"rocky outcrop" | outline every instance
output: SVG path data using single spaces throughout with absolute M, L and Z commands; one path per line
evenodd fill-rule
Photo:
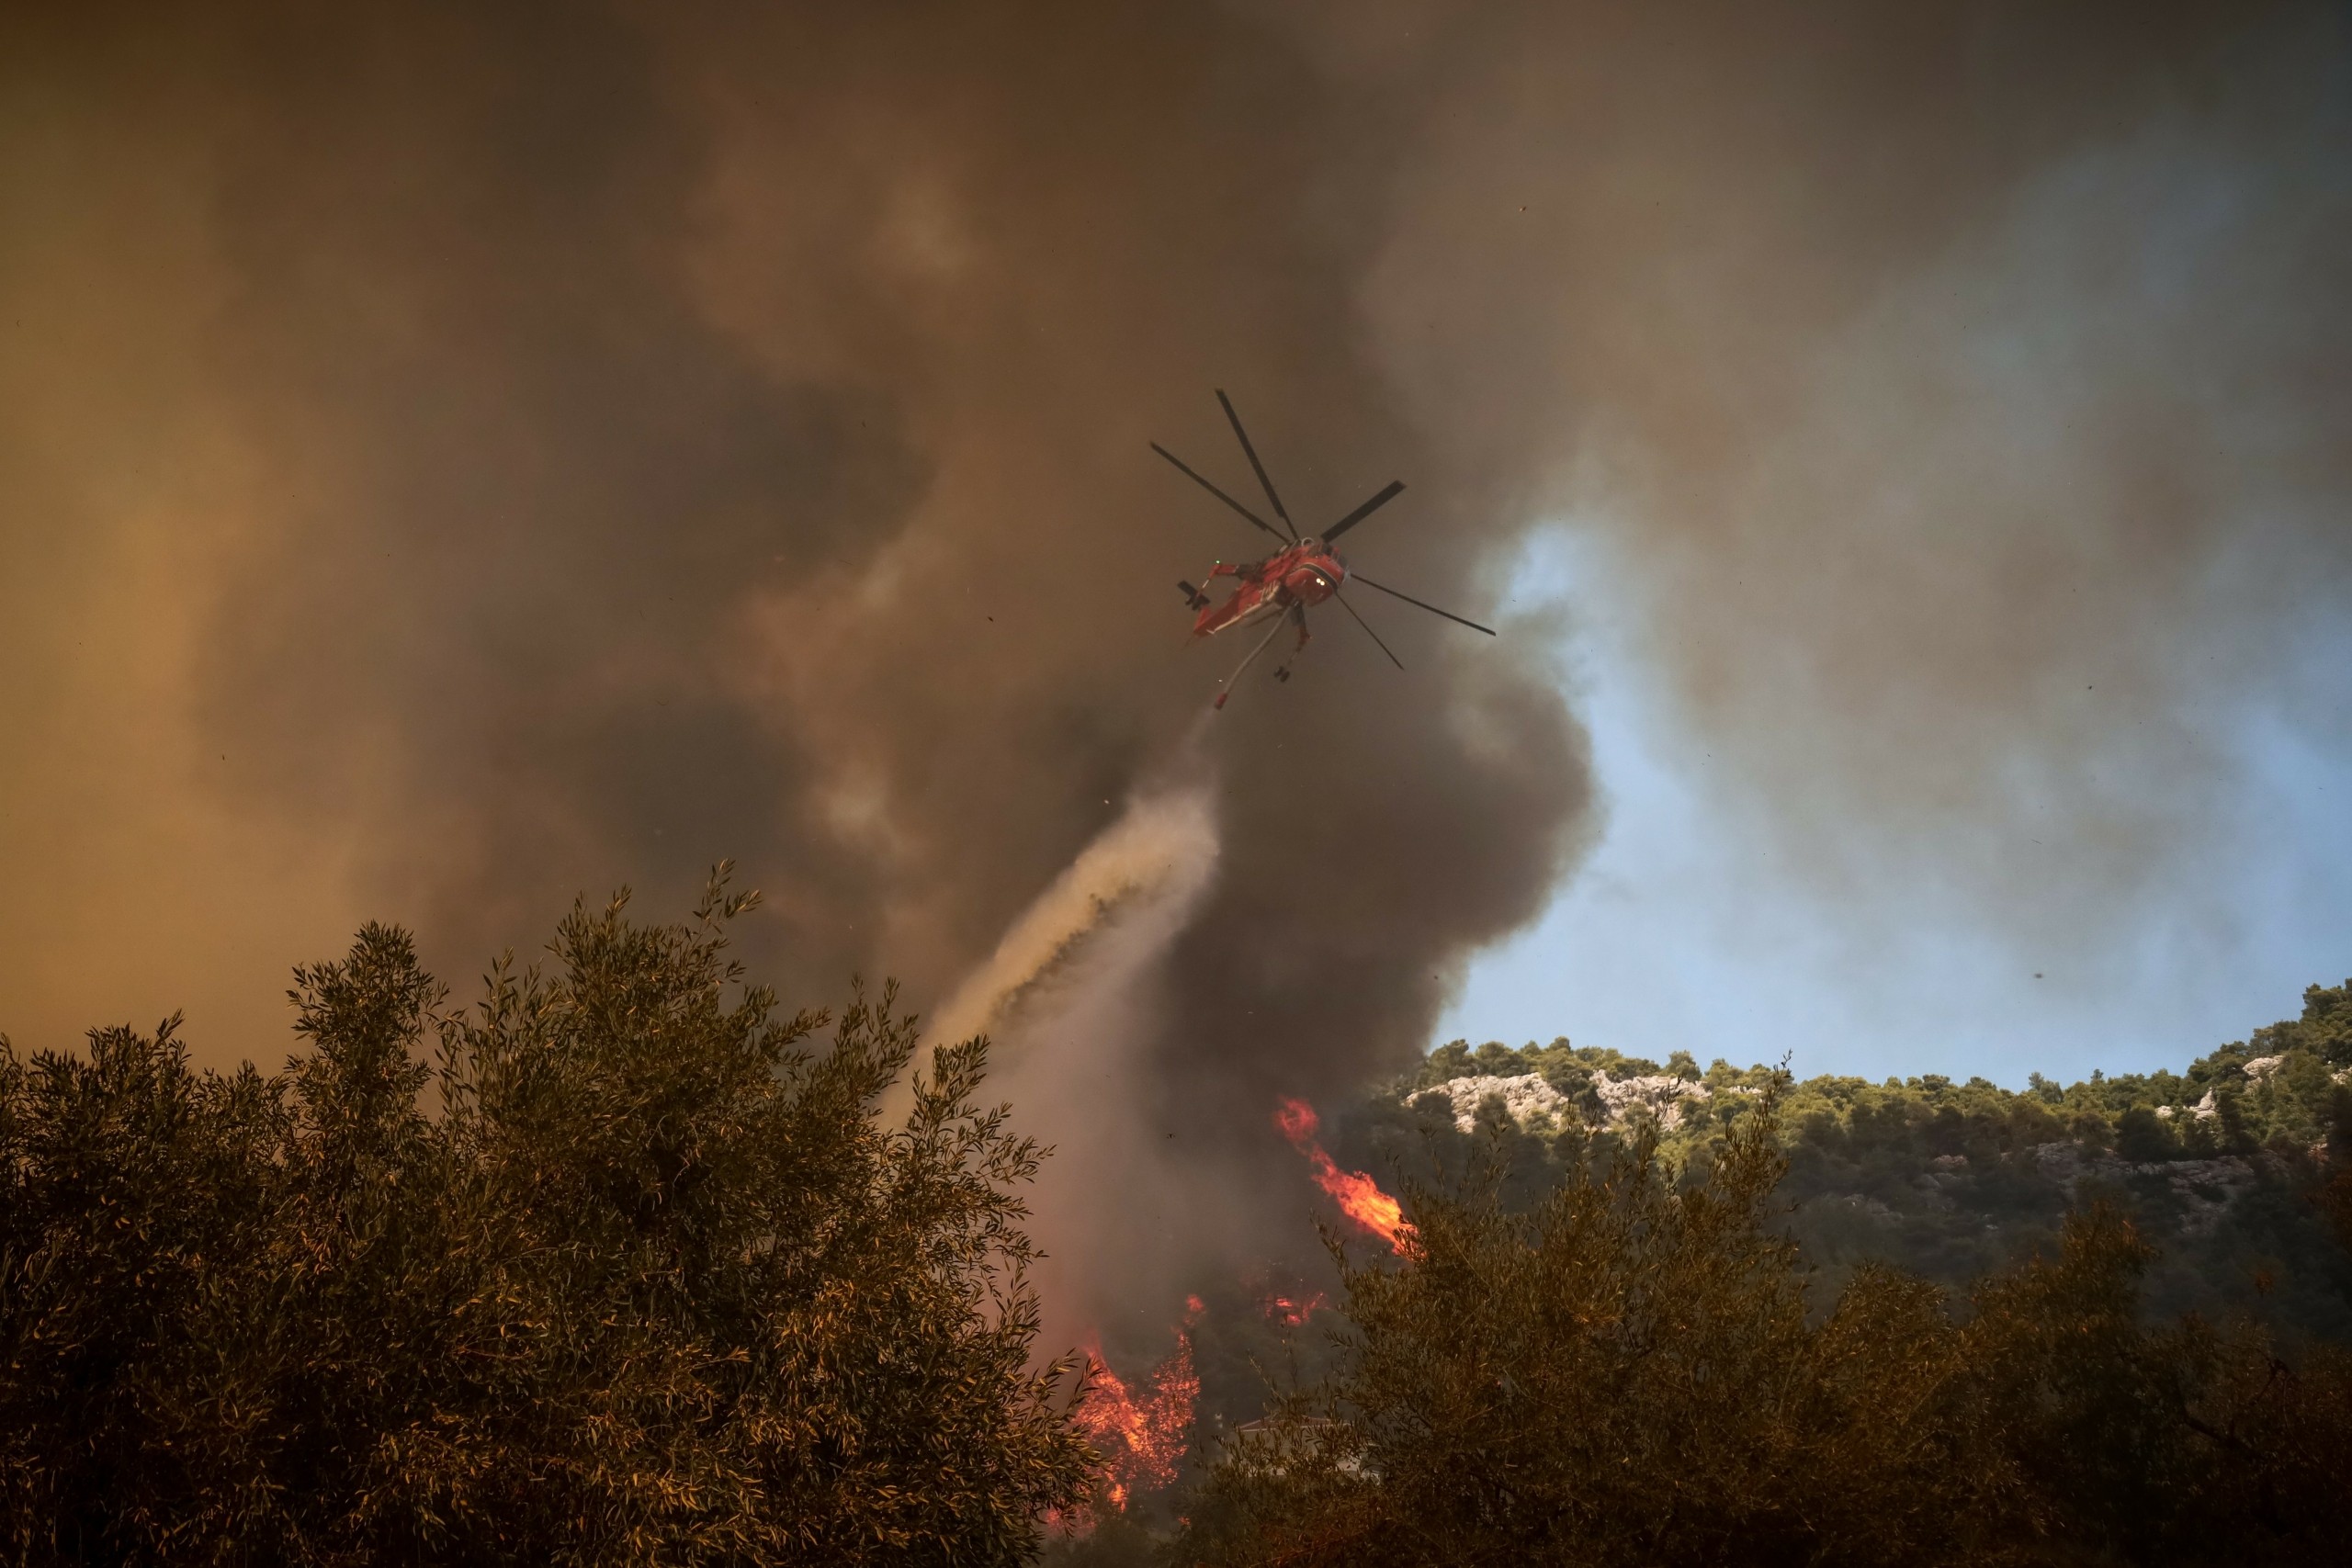
M 1525 1129 L 1539 1130 L 1557 1127 L 1577 1115 L 1574 1103 L 1539 1075 L 1533 1073 L 1510 1077 L 1480 1076 L 1453 1078 L 1413 1094 L 1410 1102 L 1418 1104 L 1440 1096 L 1449 1100 L 1457 1130 L 1471 1132 L 1478 1107 L 1490 1097 L 1498 1098 L 1510 1120 Z
M 1575 1102 L 1539 1075 L 1533 1073 L 1510 1077 L 1479 1076 L 1453 1078 L 1415 1093 L 1408 1102 L 1418 1104 L 1442 1095 L 1450 1104 L 1457 1129 L 1466 1133 L 1474 1128 L 1477 1109 L 1490 1097 L 1498 1098 L 1513 1122 L 1530 1130 L 1553 1130 L 1582 1118 Z M 1612 1077 L 1604 1068 L 1592 1074 L 1591 1085 L 1603 1108 L 1606 1123 L 1614 1127 L 1642 1111 L 1654 1115 L 1664 1132 L 1678 1128 L 1686 1104 L 1712 1098 L 1709 1086 L 1669 1075 L 1633 1075 Z
M 1594 1074 L 1594 1089 L 1607 1109 L 1610 1124 L 1619 1124 L 1637 1111 L 1646 1110 L 1656 1116 L 1661 1130 L 1670 1132 L 1679 1126 L 1686 1102 L 1706 1100 L 1713 1096 L 1707 1085 L 1668 1075 L 1644 1075 L 1612 1078 L 1604 1069 Z

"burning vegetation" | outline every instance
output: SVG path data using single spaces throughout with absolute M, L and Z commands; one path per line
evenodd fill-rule
M 1268 1294 L 1259 1298 L 1260 1310 L 1267 1322 L 1284 1328 L 1297 1328 L 1307 1323 L 1317 1312 L 1327 1304 L 1327 1293 L 1318 1291 L 1298 1296 L 1281 1294 Z
M 890 1118 L 878 1106 L 913 1062 L 915 1025 L 860 998 L 839 1017 L 783 1016 L 722 953 L 732 901 L 716 892 L 694 927 L 637 927 L 616 907 L 564 923 L 551 975 L 496 973 L 479 1007 L 448 1012 L 402 934 L 370 927 L 344 961 L 299 973 L 300 1027 L 315 1049 L 276 1077 L 191 1072 L 174 1033 L 99 1032 L 87 1057 L 0 1058 L 0 1539 L 18 1563 L 254 1560 L 890 1562 L 1419 1564 L 1624 1562 L 2283 1563 L 2318 1561 L 2352 1522 L 2352 1359 L 2322 1337 L 2151 1310 L 2143 1284 L 2156 1249 L 2084 1162 L 2057 1242 L 1951 1291 L 1880 1261 L 1818 1277 L 1783 1226 L 1790 1159 L 1834 1143 L 1815 1122 L 1783 1135 L 1788 1089 L 1768 1072 L 1666 1133 L 1657 1115 L 1520 1127 L 1500 1093 L 1482 1100 L 1473 1134 L 1403 1085 L 1392 1107 L 1447 1157 L 1394 1194 L 1333 1155 L 1312 1106 L 1285 1100 L 1274 1122 L 1369 1253 L 1329 1235 L 1326 1274 L 1238 1277 L 1186 1302 L 1169 1353 L 1136 1379 L 1042 1344 L 1021 1191 L 1042 1155 L 978 1101 L 984 1045 L 943 1046 Z M 2295 1271 L 2263 1259 L 2261 1291 L 2352 1292 L 2352 1083 L 2351 987 L 2215 1066 L 2218 1137 L 2275 1125 L 2231 1212 L 2271 1206 L 2309 1232 Z M 1976 1156 L 1942 1155 L 1924 1173 L 1944 1195 Z M 1338 1126 L 1351 1150 L 1375 1126 L 1365 1106 Z
M 1400 1202 L 1381 1190 L 1369 1174 L 1341 1171 L 1318 1141 L 1319 1120 L 1311 1104 L 1294 1097 L 1282 1100 L 1274 1116 L 1275 1125 L 1309 1163 L 1316 1186 L 1335 1201 L 1342 1215 L 1357 1229 L 1385 1243 L 1396 1255 L 1408 1255 L 1413 1243 L 1413 1227 L 1406 1221 Z
M 1225 1440 L 1167 1561 L 1207 1564 L 1698 1563 L 2307 1562 L 2352 1524 L 2352 1359 L 2339 1345 L 2287 1348 L 2256 1323 L 2153 1318 L 2141 1287 L 2155 1251 L 2118 1207 L 2092 1201 L 2067 1216 L 2058 1246 L 1973 1282 L 1962 1306 L 1929 1281 L 1883 1264 L 1863 1266 L 1822 1302 L 1774 1200 L 1788 1172 L 1779 1083 L 1767 1077 L 1694 1165 L 1679 1168 L 1660 1156 L 1660 1123 L 1565 1135 L 1549 1188 L 1507 1200 L 1509 1141 L 1490 1134 L 1459 1180 L 1406 1194 L 1414 1216 L 1408 1251 L 1357 1262 L 1335 1247 L 1348 1328 L 1338 1364 Z M 2352 1166 L 2352 1095 L 2345 1096 L 2328 1161 Z M 2324 1170 L 2295 1179 L 2324 1201 Z
M 793 870 L 759 958 L 799 996 L 862 971 L 945 998 L 927 1042 L 888 994 L 786 1017 L 722 949 L 741 904 L 663 927 L 584 908 L 562 924 L 544 974 L 499 966 L 478 1006 L 450 1011 L 404 932 L 297 973 L 301 1055 L 281 1071 L 198 1072 L 176 1023 L 95 1032 L 85 1051 L 20 1055 L 0 1040 L 0 1563 L 1021 1563 L 1046 1549 L 1141 1562 L 1334 1563 L 2259 1563 L 2331 1560 L 2352 1536 L 2352 998 L 2192 1073 L 2017 1094 L 1988 1084 L 1797 1085 L 1557 1047 L 1439 1051 L 1416 1094 L 1327 1098 L 1396 1068 L 1428 1037 L 1464 958 L 1527 926 L 1597 840 L 1592 741 L 1551 636 L 1584 617 L 1528 570 L 1566 520 L 1603 594 L 1673 634 L 1634 638 L 1837 930 L 1873 935 L 1888 908 L 1973 910 L 1984 931 L 2095 958 L 2078 936 L 2237 855 L 2213 816 L 2248 732 L 2322 735 L 2344 664 L 2351 81 L 2340 6 L 149 6 L 134 28 L 103 8 L 28 0 L 2 26 L 15 337 L 1 361 L 10 1021 L 51 1040 L 128 959 L 201 1017 L 258 1027 L 275 988 L 243 986 L 320 911 L 395 899 L 457 960 L 513 942 L 523 912 L 606 875 L 691 894 L 684 842 Z M 1203 741 L 1207 677 L 1171 658 L 1170 580 L 1211 525 L 1148 452 L 1212 381 L 1244 387 L 1310 537 L 1291 536 L 1200 629 L 1363 586 L 1325 547 L 1371 513 L 1356 480 L 1412 472 L 1426 527 L 1378 526 L 1417 593 L 1514 617 L 1474 661 L 1409 639 L 1361 697 L 1319 655 Z M 1072 1347 L 1117 1308 L 1174 1314 L 1173 1349 L 1127 1378 Z M 2286 930 L 2308 908 L 2241 881 L 2181 930 Z M 1250 1276 L 1306 1215 L 1337 1219 L 1327 1258 Z
M 1198 1297 L 1189 1299 L 1185 1319 L 1176 1329 L 1177 1348 L 1148 1373 L 1139 1391 L 1133 1391 L 1101 1360 L 1099 1346 L 1089 1350 L 1090 1369 L 1085 1395 L 1074 1415 L 1075 1424 L 1099 1456 L 1103 1498 L 1112 1508 L 1124 1509 L 1137 1492 L 1163 1489 L 1173 1483 L 1186 1451 L 1200 1384 L 1193 1362 L 1192 1331 L 1204 1308 Z

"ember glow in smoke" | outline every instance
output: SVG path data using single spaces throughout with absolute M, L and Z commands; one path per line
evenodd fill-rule
M 1259 1307 L 1267 1321 L 1283 1328 L 1295 1328 L 1304 1325 L 1316 1312 L 1328 1304 L 1325 1292 L 1317 1292 L 1300 1296 L 1269 1294 L 1260 1299 Z
M 1112 1506 L 1123 1510 L 1137 1491 L 1156 1491 L 1172 1484 L 1183 1453 L 1200 1385 L 1193 1357 L 1192 1328 L 1204 1308 L 1195 1295 L 1187 1299 L 1187 1314 L 1177 1329 L 1177 1348 L 1152 1371 L 1139 1391 L 1131 1389 L 1100 1360 L 1099 1348 L 1090 1351 L 1091 1371 L 1086 1393 L 1075 1414 L 1076 1425 L 1103 1458 L 1104 1493 Z
M 1342 1172 L 1317 1141 L 1318 1119 L 1311 1105 L 1299 1099 L 1284 1098 L 1275 1112 L 1275 1125 L 1310 1164 L 1316 1184 L 1334 1201 L 1347 1219 L 1362 1230 L 1382 1240 L 1401 1256 L 1411 1250 L 1415 1231 L 1405 1220 L 1399 1201 L 1382 1190 L 1369 1175 L 1360 1172 Z

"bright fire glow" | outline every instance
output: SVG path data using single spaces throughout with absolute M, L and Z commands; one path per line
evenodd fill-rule
M 1095 1356 L 1087 1392 L 1074 1414 L 1074 1423 L 1102 1457 L 1105 1491 L 1112 1506 L 1124 1510 L 1135 1492 L 1161 1489 L 1172 1483 L 1185 1448 L 1200 1382 L 1193 1364 L 1191 1328 L 1204 1308 L 1197 1296 L 1188 1298 L 1186 1320 L 1177 1329 L 1177 1348 L 1152 1371 L 1140 1392 L 1132 1390 Z
M 1306 1323 L 1315 1312 L 1324 1306 L 1327 1298 L 1323 1292 L 1317 1292 L 1303 1300 L 1284 1295 L 1270 1294 L 1261 1299 L 1260 1307 L 1268 1321 L 1284 1327 L 1295 1328 Z
M 1409 1251 L 1414 1235 L 1412 1226 L 1405 1221 L 1399 1201 L 1381 1190 L 1372 1178 L 1362 1172 L 1341 1172 L 1317 1139 L 1319 1122 L 1315 1110 L 1305 1100 L 1286 1098 L 1279 1102 L 1274 1122 L 1292 1145 L 1309 1161 L 1317 1185 L 1334 1200 L 1343 1214 L 1361 1229 L 1383 1240 L 1402 1256 Z

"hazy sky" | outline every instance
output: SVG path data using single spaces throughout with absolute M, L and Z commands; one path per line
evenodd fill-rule
M 1966 900 L 1954 900 L 1934 868 L 1933 853 L 1829 894 L 1757 821 L 1770 810 L 1732 759 L 1713 754 L 1703 733 L 1679 719 L 1635 648 L 1636 627 L 1612 610 L 1611 570 L 1566 523 L 1530 545 L 1512 597 L 1555 599 L 1574 627 L 1557 640 L 1564 673 L 1593 735 L 1594 762 L 1608 818 L 1596 850 L 1538 924 L 1476 959 L 1437 1037 L 1547 1042 L 1558 1035 L 1660 1060 L 1676 1049 L 1742 1062 L 1789 1058 L 1799 1073 L 1980 1075 L 2017 1087 L 2034 1070 L 2063 1078 L 2171 1067 L 2298 1009 L 2307 984 L 2341 984 L 2352 967 L 2352 751 L 2338 738 L 2284 721 L 2262 701 L 2226 707 L 2211 720 L 2232 743 L 2237 771 L 2202 826 L 2214 849 L 2188 885 L 2125 903 L 2053 957 Z M 2315 641 L 2306 679 L 2343 698 L 2352 672 L 2352 640 L 2340 626 Z M 2017 889 L 2021 901 L 2048 896 L 2030 883 Z
M 571 897 L 633 885 L 649 914 L 677 913 L 720 855 L 771 896 L 742 940 L 794 999 L 837 997 L 852 971 L 899 974 L 919 1007 L 944 998 L 1136 797 L 1181 772 L 1217 869 L 1130 945 L 1098 1028 L 1150 1168 L 1065 1161 L 1069 1191 L 1159 1206 L 1145 1252 L 1241 1253 L 1292 1154 L 1265 1122 L 1277 1094 L 1338 1095 L 1455 1031 L 1999 1077 L 2174 1062 L 2291 1008 L 2300 984 L 2352 971 L 2342 786 L 2352 749 L 2352 47 L 2340 5 L 1233 0 L 1232 4 L 305 6 L 252 0 L 177 7 L 6 6 L 0 22 L 0 1023 L 23 1048 L 185 1007 L 199 1061 L 272 1060 L 287 1046 L 284 976 L 373 917 L 405 922 L 460 989 L 502 946 L 536 947 Z M 1258 539 L 1148 454 L 1156 438 L 1246 490 L 1212 387 L 1234 393 L 1298 517 L 1330 520 L 1393 478 L 1411 488 L 1345 544 L 1364 571 L 1500 626 L 1494 641 L 1364 595 L 1404 673 L 1329 612 L 1291 682 L 1256 682 L 1187 750 L 1232 649 L 1186 649 L 1175 583 Z

